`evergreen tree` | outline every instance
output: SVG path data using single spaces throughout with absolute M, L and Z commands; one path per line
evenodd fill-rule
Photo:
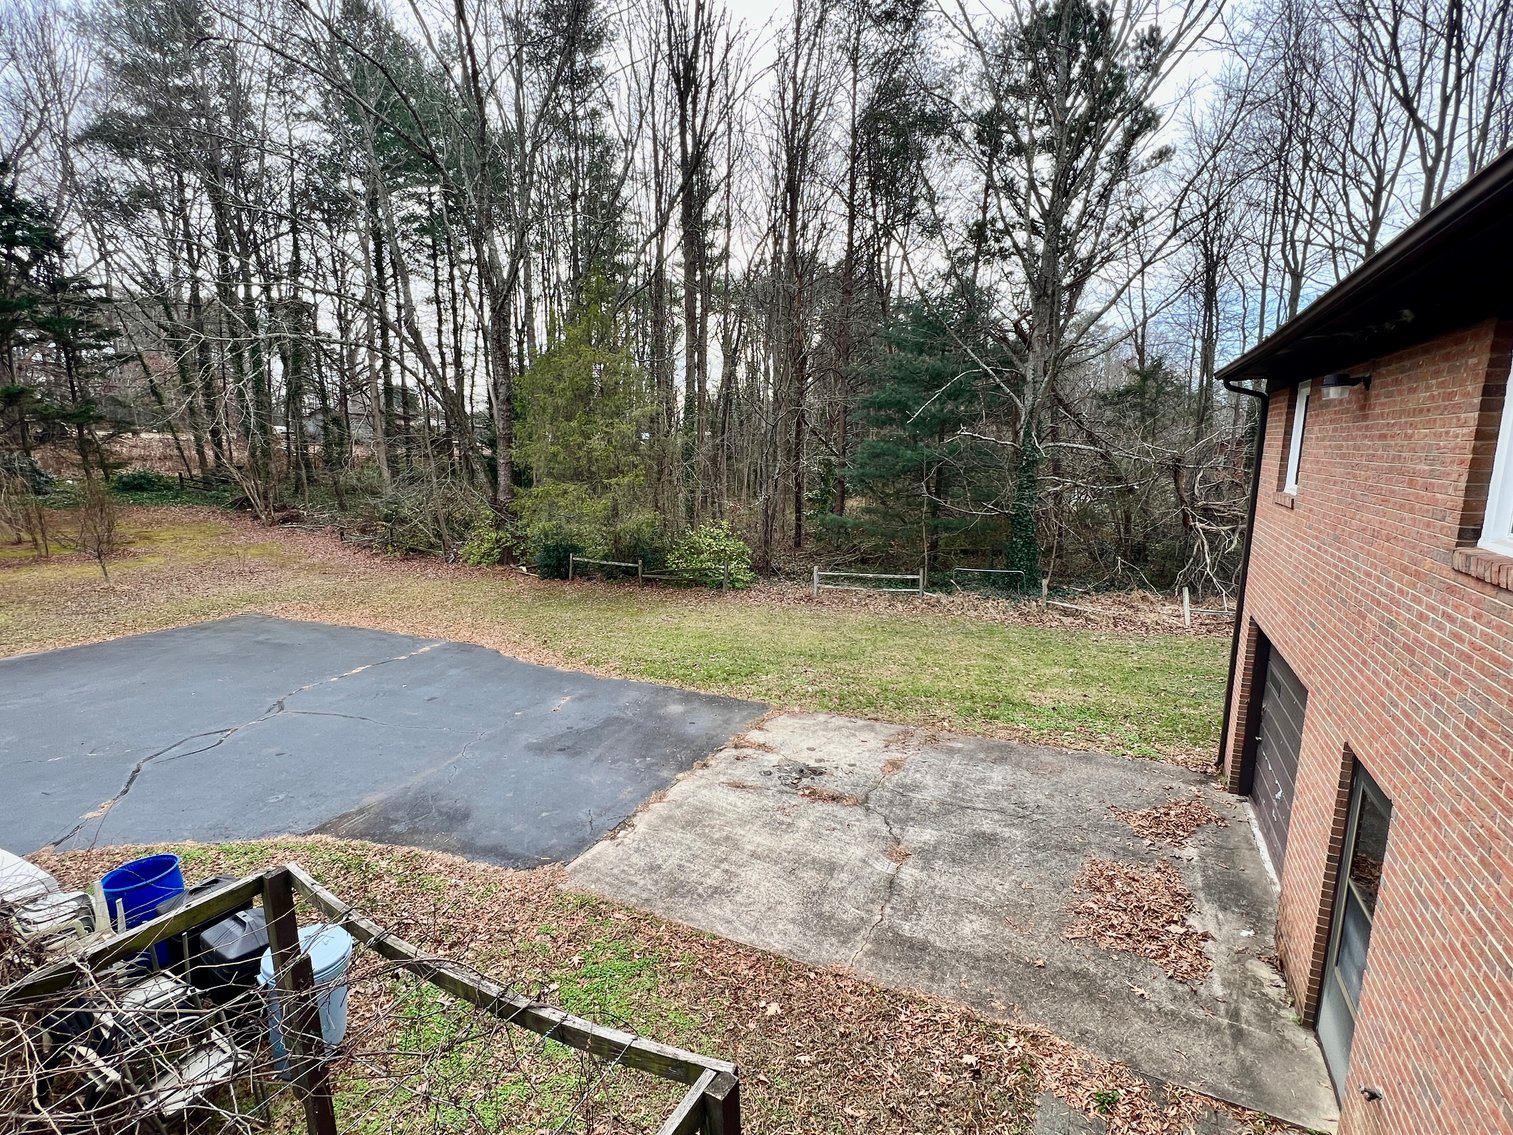
M 117 334 L 108 319 L 108 302 L 89 279 L 69 271 L 64 243 L 41 206 L 15 193 L 4 165 L 0 163 L 0 367 L 0 404 L 6 411 L 2 436 L 29 459 L 34 428 L 54 436 L 65 433 L 72 438 L 86 481 L 106 471 L 96 428 L 106 420 L 96 398 L 96 375 L 117 361 L 110 347 Z
M 531 484 L 521 495 L 521 516 L 528 529 L 556 528 L 570 531 L 584 547 L 607 547 L 615 527 L 623 525 L 649 506 L 647 473 L 653 408 L 646 375 L 636 364 L 616 322 L 603 279 L 592 281 L 578 316 L 565 327 L 563 336 L 519 376 L 521 402 L 516 451 L 529 473 Z
M 985 418 L 1001 416 L 1002 408 L 981 380 L 982 367 L 961 344 L 975 341 L 962 304 L 946 301 L 907 303 L 884 331 L 886 351 L 864 377 L 868 387 L 859 402 L 857 418 L 864 434 L 854 451 L 845 474 L 858 506 L 849 517 L 828 517 L 826 524 L 883 545 L 900 559 L 919 557 L 928 570 L 941 555 L 943 540 L 961 544 L 964 536 L 992 540 L 996 522 L 994 502 L 1003 495 L 1003 447 L 987 440 L 981 425 Z

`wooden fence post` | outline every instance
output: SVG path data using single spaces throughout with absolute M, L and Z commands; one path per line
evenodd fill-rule
M 1048 602 L 1048 577 L 1042 577 L 1040 583 L 1040 606 L 1045 607 Z
M 1182 590 L 1182 602 L 1184 626 L 1190 628 L 1192 624 L 1192 617 L 1190 601 L 1190 590 L 1188 586 L 1184 586 Z
M 918 590 L 921 595 L 925 594 L 927 583 L 927 570 L 923 565 L 919 571 L 919 585 Z
M 575 554 L 570 552 L 569 563 L 569 570 L 568 581 L 571 582 L 574 580 L 575 559 Z
M 642 560 L 638 558 L 637 563 L 637 575 L 638 587 L 644 587 L 644 564 Z
M 730 584 L 730 563 L 728 560 L 724 562 L 722 572 L 722 593 L 728 592 Z
M 740 1135 L 741 1129 L 739 1081 L 728 1072 L 721 1072 L 716 1076 L 704 1094 L 705 1106 L 704 1125 L 703 1130 L 709 1135 Z
M 334 1135 L 338 1133 L 324 1055 L 324 1043 L 310 955 L 300 952 L 291 876 L 286 868 L 271 869 L 264 877 L 263 901 L 277 985 L 270 995 L 279 998 L 280 1016 L 279 1030 L 285 1047 L 288 1067 L 304 1106 L 307 1128 L 311 1135 Z
M 816 564 L 813 570 L 811 594 L 813 598 L 817 598 L 819 590 L 820 571 Z

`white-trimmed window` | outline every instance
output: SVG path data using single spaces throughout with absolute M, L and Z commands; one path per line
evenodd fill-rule
M 1295 389 L 1289 447 L 1282 491 L 1295 496 L 1298 490 L 1298 476 L 1303 443 L 1307 411 L 1311 389 L 1311 382 L 1303 381 Z
M 1480 547 L 1505 555 L 1513 555 L 1513 373 L 1510 373 L 1509 392 L 1505 399 L 1492 473 Z

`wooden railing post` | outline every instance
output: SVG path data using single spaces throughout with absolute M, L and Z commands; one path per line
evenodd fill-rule
M 570 552 L 569 561 L 569 573 L 567 578 L 570 583 L 574 580 L 575 558 L 575 554 Z
M 279 1030 L 287 1056 L 289 1073 L 298 1090 L 305 1112 L 309 1135 L 338 1135 L 327 1069 L 311 957 L 300 951 L 291 874 L 286 868 L 277 868 L 265 873 L 263 891 L 264 912 L 274 963 L 276 986 L 268 995 L 279 998 Z
M 813 569 L 812 585 L 811 596 L 817 598 L 819 590 L 820 570 L 816 565 Z
M 727 1072 L 720 1072 L 704 1093 L 705 1108 L 703 1129 L 706 1135 L 740 1135 L 741 1130 L 739 1082 L 735 1076 Z

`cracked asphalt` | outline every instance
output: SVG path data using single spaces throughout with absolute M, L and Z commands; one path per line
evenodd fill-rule
M 568 860 L 627 818 L 643 802 L 765 710 L 754 703 L 537 666 L 466 644 L 260 616 L 241 617 L 0 661 L 0 846 L 15 851 L 185 839 L 219 841 L 319 832 L 450 851 L 510 867 Z

